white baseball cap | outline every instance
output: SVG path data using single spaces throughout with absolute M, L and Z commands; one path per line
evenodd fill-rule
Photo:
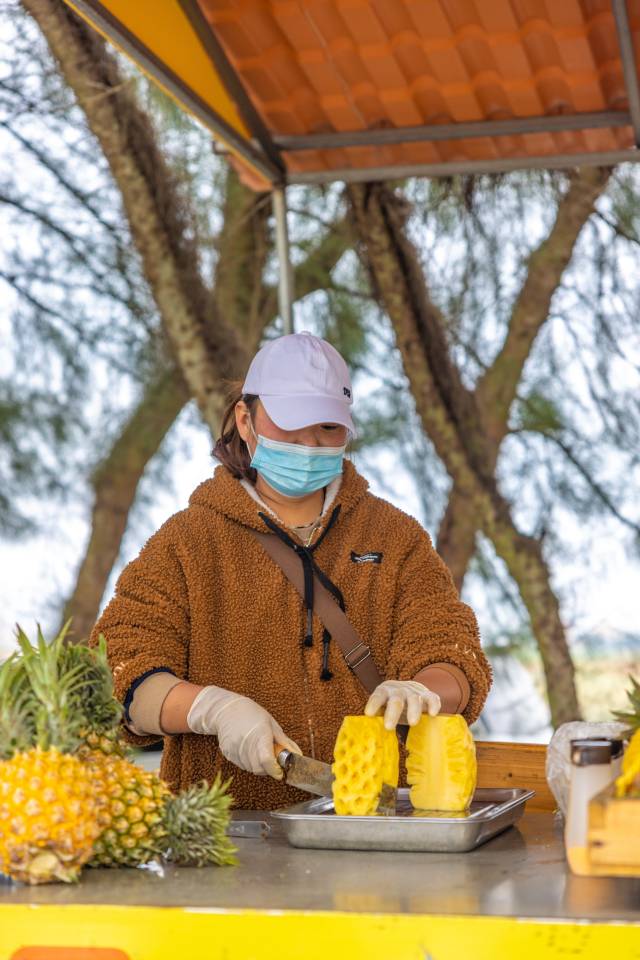
M 277 426 L 284 430 L 293 430 L 319 423 L 336 423 L 345 426 L 355 438 L 356 434 L 350 411 L 353 402 L 351 382 L 347 365 L 337 350 L 326 341 L 306 331 L 301 333 L 281 336 L 265 344 L 252 360 L 242 389 L 244 394 L 253 394 L 259 397 L 267 413 Z

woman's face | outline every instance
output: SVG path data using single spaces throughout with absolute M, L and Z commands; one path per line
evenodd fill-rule
M 251 421 L 256 435 L 261 435 L 270 439 L 312 447 L 316 446 L 339 447 L 345 445 L 348 433 L 347 428 L 341 425 L 330 423 L 319 423 L 296 430 L 283 430 L 276 425 L 268 415 L 259 399 L 253 407 L 253 414 L 251 418 L 247 405 L 242 401 L 238 402 L 235 409 L 236 422 L 240 436 L 248 445 L 253 455 L 256 441 L 251 431 Z

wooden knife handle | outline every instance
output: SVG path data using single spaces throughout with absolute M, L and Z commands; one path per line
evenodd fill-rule
M 281 744 L 274 742 L 274 754 L 279 764 L 286 773 L 288 766 L 288 761 L 291 753 L 288 748 Z M 281 758 L 281 754 L 285 754 L 285 756 Z

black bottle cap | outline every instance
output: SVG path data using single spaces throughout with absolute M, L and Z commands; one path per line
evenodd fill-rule
M 612 755 L 612 741 L 604 738 L 594 738 L 590 739 L 580 739 L 571 741 L 571 763 L 577 766 L 600 765 L 610 763 Z

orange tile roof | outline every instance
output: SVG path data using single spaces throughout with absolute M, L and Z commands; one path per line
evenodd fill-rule
M 275 183 L 337 179 L 359 179 L 538 166 L 564 166 L 580 163 L 612 164 L 625 159 L 640 160 L 640 134 L 640 0 L 161 0 L 65 0 L 197 117 L 229 148 L 254 186 L 264 189 Z
M 613 111 L 621 118 L 630 109 L 614 16 L 608 0 L 351 0 L 197 0 L 200 8 L 274 141 L 290 148 L 294 136 L 542 117 Z M 629 125 L 392 144 L 296 150 L 282 149 L 283 160 L 293 179 L 309 171 L 337 171 L 353 168 L 381 168 L 615 151 L 634 147 L 634 129 Z M 640 53 L 640 0 L 628 0 L 627 8 L 636 64 Z

